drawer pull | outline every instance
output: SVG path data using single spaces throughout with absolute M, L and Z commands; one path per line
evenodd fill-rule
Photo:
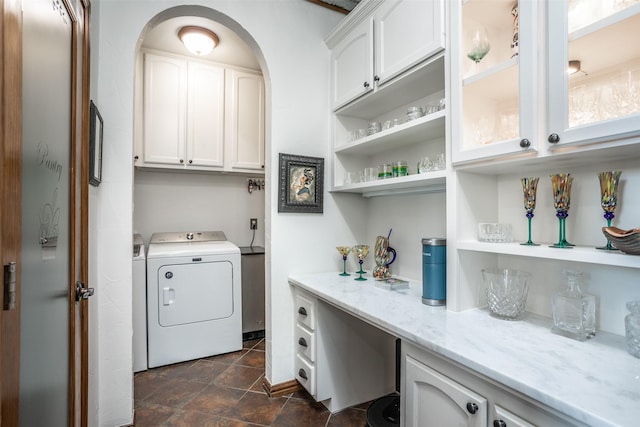
M 467 411 L 471 414 L 475 414 L 478 410 L 478 406 L 477 404 L 472 402 L 468 402 L 466 405 L 466 407 Z
M 308 346 L 306 340 L 302 337 L 300 337 L 298 341 L 298 344 L 303 347 L 307 347 Z
M 306 316 L 307 314 L 307 312 L 305 308 L 303 307 L 299 307 L 298 312 L 301 315 Z
M 507 423 L 503 420 L 502 419 L 498 419 L 493 421 L 493 426 L 496 427 L 507 427 Z
M 299 369 L 298 374 L 302 379 L 307 380 L 308 378 L 308 377 L 304 369 L 300 368 L 302 369 Z

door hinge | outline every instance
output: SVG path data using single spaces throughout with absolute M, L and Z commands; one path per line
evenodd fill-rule
M 16 262 L 11 262 L 8 264 L 4 265 L 4 303 L 3 310 L 15 310 L 16 300 Z

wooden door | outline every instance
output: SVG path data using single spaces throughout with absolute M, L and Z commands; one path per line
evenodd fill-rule
M 77 3 L 77 11 L 65 0 L 2 0 L 2 60 L 5 66 L 0 77 L 2 100 L 2 136 L 0 194 L 2 205 L 0 212 L 0 241 L 3 264 L 15 262 L 15 308 L 10 308 L 11 295 L 3 293 L 0 384 L 1 412 L 0 424 L 8 426 L 26 425 L 87 425 L 87 302 L 76 303 L 76 282 L 86 282 L 87 262 L 87 185 L 88 91 L 89 83 L 88 2 Z

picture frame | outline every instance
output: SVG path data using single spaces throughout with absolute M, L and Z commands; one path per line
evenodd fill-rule
M 324 159 L 321 158 L 279 153 L 279 195 L 278 212 L 311 213 L 323 213 L 324 171 Z
M 89 147 L 89 183 L 94 186 L 99 186 L 102 180 L 102 157 L 103 135 L 103 119 L 95 103 L 91 99 L 90 104 L 90 124 Z

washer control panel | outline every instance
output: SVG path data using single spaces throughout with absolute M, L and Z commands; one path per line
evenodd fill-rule
M 154 233 L 151 238 L 151 243 L 168 243 L 191 242 L 227 241 L 226 236 L 223 231 L 206 231 L 202 232 L 170 232 Z

